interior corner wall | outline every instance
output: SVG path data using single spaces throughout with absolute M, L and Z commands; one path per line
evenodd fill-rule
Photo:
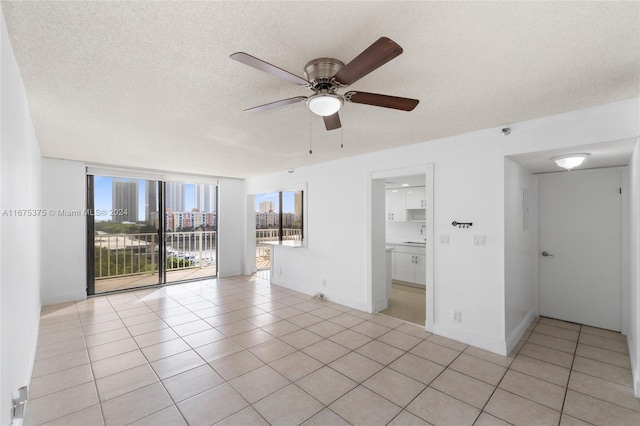
M 11 422 L 11 400 L 18 388 L 28 384 L 35 355 L 41 302 L 40 289 L 40 268 L 41 218 L 25 213 L 24 209 L 40 209 L 41 179 L 41 155 L 29 111 L 22 81 L 13 55 L 3 17 L 0 12 L 0 214 L 0 424 L 8 426 Z
M 505 333 L 507 341 L 507 352 L 511 351 L 538 312 L 538 253 L 539 241 L 537 203 L 537 189 L 536 180 L 533 174 L 509 159 L 505 158 L 505 314 Z
M 244 270 L 244 257 L 246 234 L 246 216 L 243 214 L 246 210 L 246 198 L 244 188 L 244 181 L 236 179 L 220 179 L 219 184 L 219 215 L 218 232 L 219 236 L 218 245 L 218 277 L 225 277 L 242 275 Z
M 629 319 L 627 331 L 627 340 L 636 397 L 640 397 L 640 139 L 637 140 L 629 165 L 629 219 L 629 262 L 630 266 L 629 277 L 629 297 L 627 298 Z
M 41 254 L 42 264 L 42 303 L 47 305 L 86 299 L 87 295 L 86 290 L 86 229 L 87 217 L 83 215 L 77 216 L 59 214 L 61 210 L 82 211 L 86 208 L 86 164 L 81 162 L 47 158 L 42 158 L 42 201 L 40 206 L 49 213 L 43 219 Z

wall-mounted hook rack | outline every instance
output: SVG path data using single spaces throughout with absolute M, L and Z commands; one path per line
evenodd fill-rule
M 470 222 L 466 223 L 454 221 L 452 222 L 452 226 L 462 228 L 468 228 L 472 226 L 474 224 Z

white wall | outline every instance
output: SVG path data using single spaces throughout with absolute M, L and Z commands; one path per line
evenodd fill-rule
M 279 249 L 275 261 L 283 274 L 272 277 L 273 282 L 310 294 L 318 290 L 322 279 L 328 280 L 324 292 L 328 298 L 355 308 L 369 310 L 371 278 L 367 270 L 371 250 L 367 217 L 371 202 L 368 175 L 373 172 L 434 163 L 435 250 L 434 291 L 435 314 L 433 331 L 499 353 L 506 353 L 507 345 L 505 314 L 505 155 L 633 137 L 638 135 L 638 101 L 634 99 L 511 125 L 512 132 L 509 137 L 502 136 L 499 128 L 481 131 L 348 158 L 296 169 L 294 174 L 283 172 L 247 179 L 246 186 L 248 194 L 294 184 L 308 184 L 307 249 Z M 472 245 L 473 235 L 485 235 L 487 246 L 480 247 Z M 452 228 L 453 220 L 474 223 L 471 229 Z M 437 244 L 440 234 L 449 234 L 450 245 Z M 462 323 L 453 322 L 453 310 L 462 311 Z M 516 293 L 519 304 L 528 297 L 525 293 Z M 509 327 L 518 320 L 516 315 L 510 320 Z
M 502 182 L 504 165 L 490 131 L 393 149 L 297 169 L 294 174 L 280 173 L 247 180 L 247 191 L 260 193 L 260 188 L 270 188 L 308 182 L 307 249 L 279 249 L 275 260 L 283 275 L 272 277 L 273 282 L 310 294 L 318 290 L 323 277 L 328 284 L 323 291 L 329 299 L 363 310 L 369 310 L 370 281 L 366 277 L 371 251 L 368 238 L 370 228 L 366 222 L 371 203 L 367 176 L 373 172 L 435 163 L 435 232 L 450 234 L 450 246 L 435 249 L 435 279 L 434 298 L 438 307 L 434 324 L 440 333 L 469 340 L 497 351 L 504 345 L 503 305 L 503 238 L 502 213 L 495 215 L 495 205 L 501 209 L 504 201 Z M 473 234 L 487 235 L 487 247 L 474 247 L 472 241 Z M 475 222 L 472 229 L 453 228 L 450 223 L 455 220 Z M 453 309 L 463 312 L 463 323 L 453 322 Z
M 10 425 L 11 400 L 19 386 L 28 385 L 35 354 L 41 303 L 40 296 L 40 266 L 41 218 L 30 216 L 16 217 L 11 209 L 40 209 L 40 186 L 41 165 L 39 148 L 28 109 L 23 85 L 12 52 L 3 18 L 0 13 L 0 185 L 0 212 L 9 212 L 0 216 L 0 381 L 0 425 Z
M 631 160 L 629 163 L 629 202 L 630 206 L 629 213 L 630 220 L 629 233 L 629 257 L 630 261 L 629 276 L 629 297 L 627 297 L 629 321 L 627 332 L 627 340 L 634 382 L 636 396 L 640 398 L 640 138 L 636 144 Z
M 42 220 L 42 300 L 45 305 L 86 299 L 86 216 L 66 216 L 54 215 L 50 213 Z M 86 166 L 81 162 L 42 158 L 42 208 L 55 211 L 62 209 L 83 211 L 86 207 Z
M 509 159 L 505 157 L 505 299 L 505 329 L 508 351 L 513 348 L 538 312 L 538 251 L 539 242 L 537 208 L 537 190 L 536 181 L 533 174 Z M 527 199 L 528 212 L 524 211 L 525 207 L 523 201 L 525 195 Z M 526 219 L 528 230 L 524 230 Z M 522 194 L 525 189 L 527 195 Z
M 219 236 L 218 247 L 218 276 L 223 277 L 242 275 L 244 268 L 244 256 L 246 236 L 246 198 L 244 190 L 244 181 L 235 179 L 220 179 L 219 184 L 219 213 L 218 232 Z

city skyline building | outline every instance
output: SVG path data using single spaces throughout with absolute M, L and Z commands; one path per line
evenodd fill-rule
M 185 184 L 176 182 L 166 182 L 165 206 L 172 211 L 177 212 L 181 212 L 185 210 Z
M 156 181 L 147 180 L 145 183 L 145 222 L 151 222 L 154 217 L 157 217 L 158 208 L 157 191 L 157 185 Z M 156 215 L 153 214 L 156 213 Z
M 216 186 L 209 184 L 195 184 L 194 189 L 194 208 L 201 212 L 216 212 Z
M 112 217 L 112 221 L 117 222 L 136 222 L 138 219 L 138 202 L 139 188 L 138 181 L 132 181 L 120 179 L 113 179 L 112 184 L 112 208 L 113 212 Z
M 259 205 L 259 212 L 262 213 L 267 213 L 275 211 L 274 205 L 274 201 L 261 201 Z

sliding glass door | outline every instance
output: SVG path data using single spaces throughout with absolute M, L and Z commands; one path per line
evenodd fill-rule
M 165 182 L 165 216 L 164 220 L 165 266 L 165 283 L 217 276 L 217 186 L 209 184 L 199 184 L 176 182 Z
M 88 246 L 87 291 L 89 295 L 187 280 L 217 276 L 217 185 L 195 184 L 94 175 L 87 175 L 87 208 Z

